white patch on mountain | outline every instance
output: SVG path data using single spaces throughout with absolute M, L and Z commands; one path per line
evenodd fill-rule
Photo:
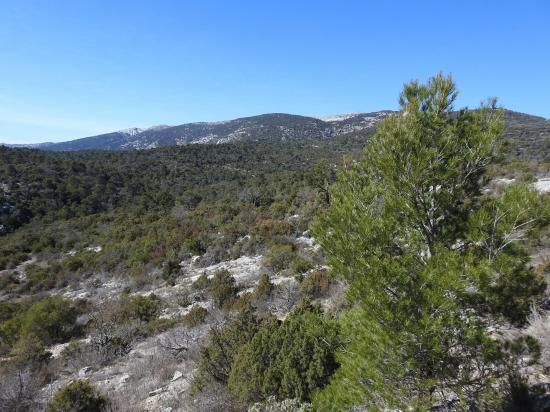
M 357 116 L 361 114 L 360 112 L 352 112 L 352 113 L 333 115 L 329 115 L 318 117 L 316 117 L 317 119 L 322 120 L 326 122 L 334 122 L 343 121 Z

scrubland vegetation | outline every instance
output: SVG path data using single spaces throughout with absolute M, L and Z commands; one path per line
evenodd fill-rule
M 0 148 L 0 375 L 0 410 L 96 411 L 105 410 L 277 411 L 432 410 L 543 410 L 550 371 L 549 305 L 546 293 L 550 257 L 550 204 L 547 194 L 536 191 L 531 184 L 550 170 L 542 148 L 548 152 L 550 136 L 519 138 L 503 122 L 507 114 L 491 101 L 476 110 L 455 110 L 456 89 L 451 79 L 438 75 L 425 84 L 414 82 L 403 87 L 399 112 L 380 123 L 376 133 L 356 132 L 330 140 L 309 140 L 287 143 L 200 145 L 156 149 L 148 151 L 50 153 L 32 150 Z

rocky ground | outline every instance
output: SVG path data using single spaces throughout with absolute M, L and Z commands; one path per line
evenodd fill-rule
M 49 347 L 57 373 L 53 381 L 41 389 L 40 396 L 43 404 L 47 404 L 59 388 L 76 379 L 87 379 L 112 401 L 116 411 L 154 411 L 205 410 L 204 399 L 193 400 L 188 394 L 196 368 L 199 347 L 206 343 L 209 329 L 214 325 L 219 325 L 225 322 L 224 312 L 214 306 L 210 298 L 198 295 L 194 304 L 184 307 L 178 302 L 183 293 L 188 293 L 191 284 L 204 274 L 210 277 L 220 269 L 227 269 L 236 280 L 240 294 L 252 291 L 262 273 L 269 273 L 276 290 L 272 297 L 261 304 L 258 310 L 269 311 L 283 319 L 300 297 L 299 283 L 291 274 L 284 271 L 277 273 L 270 272 L 263 264 L 263 256 L 244 256 L 201 268 L 199 256 L 195 256 L 180 263 L 179 275 L 171 285 L 159 279 L 129 296 L 147 296 L 153 293 L 162 300 L 161 319 L 178 319 L 187 314 L 195 304 L 208 309 L 208 315 L 204 323 L 192 328 L 178 325 L 157 335 L 143 338 L 133 343 L 130 352 L 107 363 L 102 362 L 87 349 L 91 346 L 92 336 L 86 336 L 78 340 Z M 56 292 L 71 300 L 83 299 L 96 307 L 106 305 L 121 295 L 131 285 L 128 280 L 113 278 L 105 273 L 97 273 L 76 286 L 68 286 Z M 322 305 L 331 311 L 342 299 L 343 286 L 335 282 L 327 297 L 320 299 Z M 303 254 L 319 254 L 319 248 L 307 232 L 294 240 Z M 20 265 L 16 270 L 24 276 L 25 266 L 37 260 L 33 259 Z M 172 350 L 176 346 L 185 346 L 186 350 L 179 352 Z M 317 266 L 304 275 L 320 269 L 324 267 Z M 95 251 L 101 251 L 100 247 L 95 247 Z M 79 348 L 75 355 L 74 348 Z

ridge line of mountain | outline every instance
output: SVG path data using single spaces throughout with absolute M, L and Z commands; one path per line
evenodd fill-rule
M 61 142 L 52 142 L 32 144 L 4 144 L 10 147 L 23 147 L 54 151 L 105 150 L 124 150 L 147 149 L 164 146 L 194 144 L 216 144 L 240 141 L 245 142 L 278 141 L 294 141 L 306 139 L 325 139 L 352 132 L 375 128 L 376 124 L 395 111 L 387 110 L 372 112 L 360 112 L 318 117 L 297 115 L 284 113 L 270 113 L 224 121 L 187 123 L 173 126 L 159 125 L 144 129 L 134 127 L 98 135 Z M 508 129 L 519 127 L 534 127 L 542 130 L 544 135 L 550 134 L 550 121 L 541 117 L 505 110 L 505 118 Z

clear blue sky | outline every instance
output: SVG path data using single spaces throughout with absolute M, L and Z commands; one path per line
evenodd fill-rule
M 550 118 L 550 1 L 532 1 L 273 1 L 114 1 L 0 0 L 0 142 L 23 143 L 66 140 L 134 126 L 220 120 L 271 112 L 320 115 L 396 108 L 398 94 L 404 82 L 417 78 L 423 80 L 439 71 L 453 74 L 460 90 L 460 105 L 475 106 L 486 97 L 497 96 L 505 107 Z

